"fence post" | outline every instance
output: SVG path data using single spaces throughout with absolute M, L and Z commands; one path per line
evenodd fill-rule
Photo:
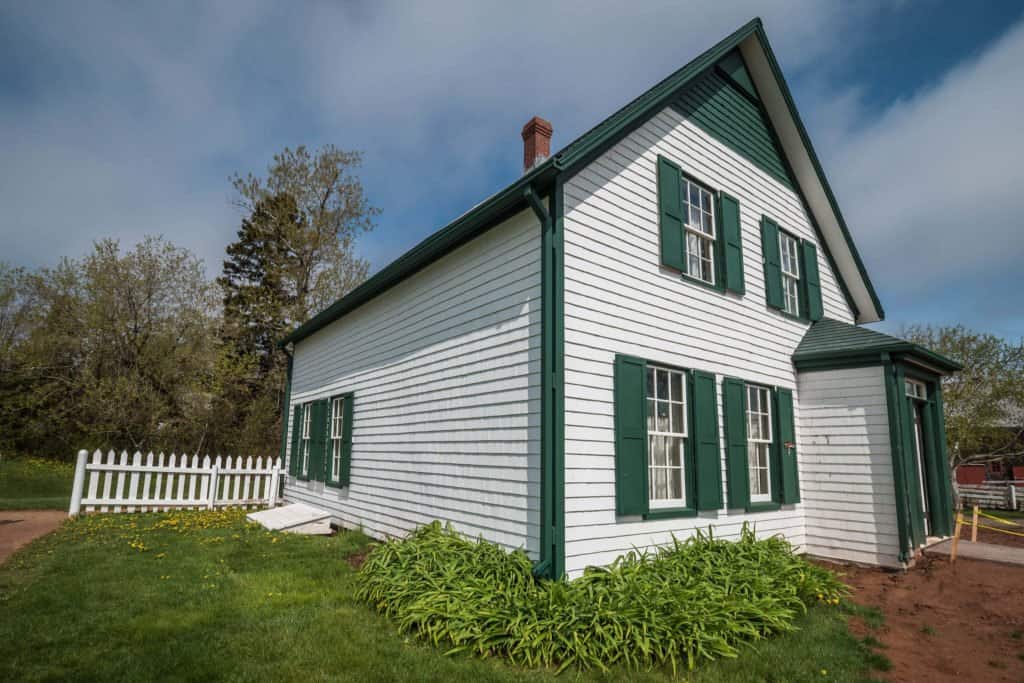
M 972 522 L 971 542 L 974 543 L 977 541 L 977 535 L 979 519 L 979 507 L 976 503 L 973 507 Z
M 1015 511 L 1017 510 L 1016 489 L 1015 485 L 1012 481 L 1009 486 L 1010 509 Z
M 69 516 L 75 516 L 80 513 L 81 503 L 85 480 L 86 465 L 88 457 L 88 452 L 83 449 L 78 452 L 75 472 L 73 482 L 73 487 L 69 511 Z
M 276 506 L 279 482 L 279 464 L 275 462 L 271 473 L 268 496 L 268 507 L 272 508 Z
M 216 461 L 210 474 L 210 481 L 209 498 L 207 506 L 207 509 L 212 510 L 214 509 L 216 502 L 216 495 L 218 480 L 218 465 Z
M 963 514 L 961 510 L 958 510 L 956 519 L 954 535 L 951 546 L 950 563 L 955 562 L 957 556 L 958 544 L 963 523 Z

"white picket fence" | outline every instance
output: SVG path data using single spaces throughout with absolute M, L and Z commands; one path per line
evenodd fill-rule
M 233 506 L 240 507 L 274 506 L 277 501 L 281 467 L 280 459 L 216 457 L 205 456 L 200 462 L 199 455 L 155 455 L 151 452 L 144 457 L 139 451 L 130 456 L 125 450 L 119 456 L 112 450 L 105 456 L 97 449 L 90 458 L 87 450 L 80 450 L 78 455 L 69 514 L 73 516 L 83 512 L 125 512 L 162 511 L 182 509 L 210 509 Z
M 1017 510 L 1024 499 L 1024 481 L 996 481 L 975 485 L 957 484 L 957 491 L 961 502 L 965 509 L 973 505 L 977 505 L 988 508 Z

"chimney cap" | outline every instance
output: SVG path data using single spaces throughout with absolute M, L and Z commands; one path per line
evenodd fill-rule
M 550 138 L 553 132 L 552 124 L 548 121 L 538 116 L 533 116 L 523 127 L 521 133 L 524 140 L 529 136 L 536 133 L 548 138 Z

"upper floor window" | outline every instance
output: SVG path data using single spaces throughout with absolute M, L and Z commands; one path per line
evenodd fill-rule
M 783 293 L 783 310 L 794 316 L 800 316 L 800 282 L 801 278 L 800 265 L 800 245 L 797 239 L 784 232 L 779 231 L 779 240 Z
M 717 192 L 687 176 L 679 166 L 669 159 L 659 156 L 657 166 L 658 247 L 661 264 L 684 275 L 687 280 L 692 280 L 720 291 L 743 295 L 745 287 L 739 201 L 724 191 Z
M 771 449 L 773 441 L 771 418 L 770 393 L 766 387 L 747 385 L 746 390 L 747 433 L 748 449 L 749 491 L 751 502 L 762 502 L 772 500 L 770 485 L 771 477 Z
M 686 384 L 683 372 L 649 365 L 646 371 L 647 424 L 649 462 L 648 466 L 650 507 L 684 507 L 686 503 L 684 491 L 684 461 L 685 443 L 687 436 L 685 388 Z
M 683 185 L 686 268 L 687 274 L 710 284 L 715 284 L 715 232 L 714 197 L 708 189 L 684 177 L 682 181 Z

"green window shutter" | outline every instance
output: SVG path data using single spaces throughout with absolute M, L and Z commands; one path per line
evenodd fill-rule
M 646 363 L 640 359 L 619 355 L 615 358 L 614 381 L 615 472 L 616 506 L 618 515 L 641 515 L 648 512 L 646 401 L 646 389 L 645 385 Z
M 329 404 L 327 400 L 318 400 L 313 403 L 311 421 L 311 435 L 309 471 L 309 480 L 326 481 L 326 466 L 327 462 L 326 451 L 328 428 Z
M 350 480 L 352 449 L 353 414 L 354 394 L 348 394 L 344 396 L 343 411 L 342 447 L 339 483 L 342 486 L 349 486 Z
M 776 446 L 779 452 L 781 491 L 780 499 L 782 503 L 795 503 L 800 502 L 794 416 L 792 390 L 780 388 L 776 390 L 776 401 L 778 436 Z M 792 444 L 788 448 L 786 444 Z
M 292 432 L 291 439 L 291 455 L 289 461 L 289 474 L 296 478 L 300 473 L 299 451 L 300 445 L 300 439 L 302 424 L 302 405 L 296 405 L 293 410 Z
M 696 508 L 700 510 L 716 510 L 722 507 L 721 480 L 721 463 L 718 430 L 718 423 L 715 375 L 693 370 L 692 379 L 691 403 L 693 407 L 691 415 L 695 478 L 696 498 Z
M 738 200 L 723 192 L 719 194 L 719 241 L 722 245 L 722 269 L 723 276 L 721 280 L 726 290 L 741 294 L 745 292 L 743 265 L 742 239 L 740 223 L 740 208 Z
M 746 426 L 745 384 L 740 380 L 726 377 L 723 381 L 723 411 L 726 448 L 728 493 L 727 501 L 729 509 L 744 508 L 750 503 L 749 481 L 748 448 Z
M 803 279 L 804 298 L 806 305 L 808 318 L 812 321 L 822 320 L 823 314 L 822 296 L 816 246 L 811 241 L 803 240 L 801 244 L 801 264 Z
M 684 270 L 685 266 L 683 230 L 682 183 L 681 168 L 663 157 L 658 157 L 658 195 L 661 261 L 665 265 L 680 271 Z
M 764 215 L 761 222 L 762 244 L 766 297 L 767 306 L 781 310 L 784 306 L 782 284 L 781 263 L 779 241 L 779 229 L 776 223 Z

